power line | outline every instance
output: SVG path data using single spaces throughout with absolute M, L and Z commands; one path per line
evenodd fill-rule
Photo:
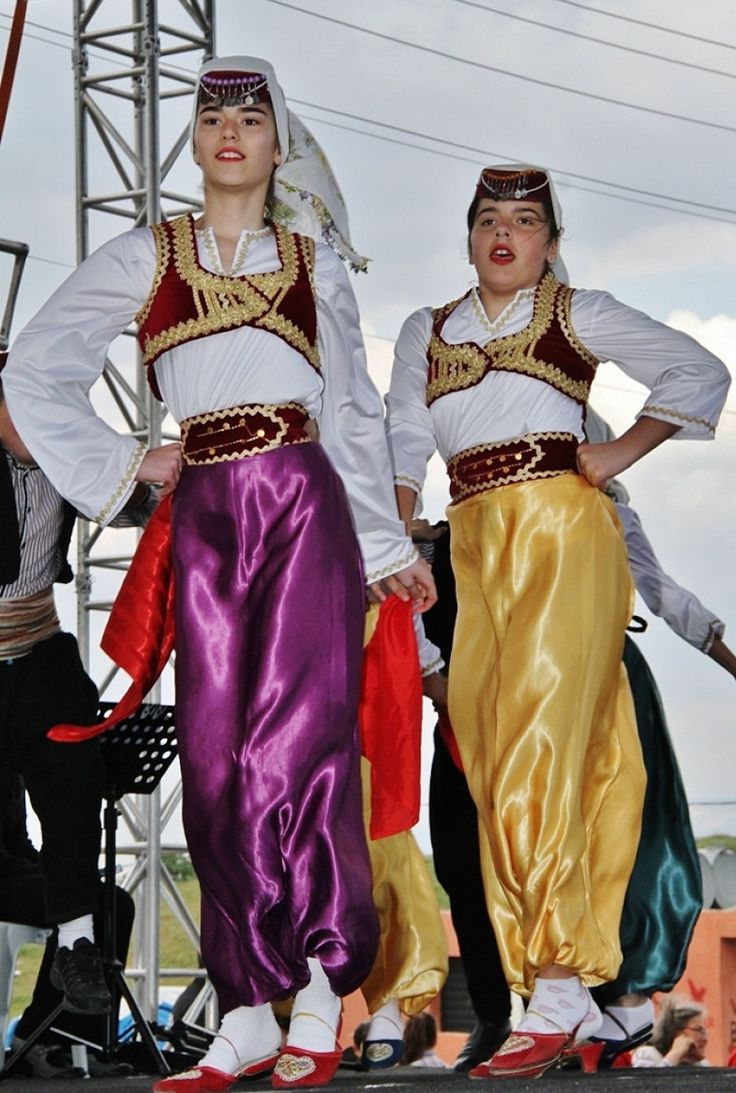
M 557 33 L 595 43 L 626 52 L 714 75 L 735 79 L 736 75 L 733 71 L 724 71 L 695 63 L 665 56 L 661 54 L 617 43 L 591 35 L 558 26 L 538 20 L 522 16 L 488 6 L 475 0 L 455 0 L 455 2 L 476 9 L 501 16 L 511 20 L 539 27 Z
M 629 102 L 587 91 L 583 91 L 556 83 L 525 75 L 455 55 L 435 48 L 422 45 L 329 16 L 314 12 L 286 0 L 264 0 L 264 2 L 272 4 L 339 26 L 433 56 L 453 61 L 462 65 L 490 72 L 557 91 L 561 91 L 588 99 L 622 107 L 657 116 L 727 132 L 736 132 L 736 127 Z
M 24 40 L 29 39 L 70 51 L 71 47 L 64 43 L 52 41 L 38 35 L 30 34 L 26 29 L 23 36 Z M 40 27 L 52 33 L 62 34 L 66 32 L 58 31 L 51 27 Z M 11 18 L 4 13 L 0 13 L 0 18 L 5 19 Z M 30 24 L 36 26 L 40 26 L 37 24 Z
M 646 190 L 575 173 L 556 168 L 551 168 L 556 175 L 591 183 L 595 186 L 602 186 L 624 191 L 637 197 L 628 197 L 621 193 L 612 193 L 569 181 L 564 183 L 571 188 L 648 207 L 653 207 L 668 211 L 680 212 L 696 217 L 727 223 L 735 222 L 724 217 L 711 214 L 724 213 L 728 216 L 736 216 L 736 209 L 721 207 Z M 516 157 L 451 141 L 413 130 L 297 99 L 290 99 L 295 103 L 360 122 L 438 143 L 448 147 L 471 153 L 475 156 L 496 159 L 502 162 Z M 313 120 L 335 128 L 436 155 L 460 161 L 478 163 L 477 159 L 458 155 L 433 148 L 428 148 L 406 141 L 339 124 L 322 118 L 310 118 L 305 114 L 306 120 Z M 36 28 L 72 38 L 67 32 L 33 22 Z M 42 39 L 35 39 L 68 50 L 66 45 Z M 642 200 L 643 197 L 658 198 L 673 204 L 665 205 L 656 200 L 652 201 Z M 169 66 L 186 73 L 190 71 L 183 66 Z M 282 0 L 265 0 L 279 4 Z M 372 35 L 379 32 L 366 31 Z M 1 14 L 0 18 L 9 18 Z M 681 210 L 676 205 L 683 205 Z M 696 209 L 705 210 L 699 213 Z M 283 4 L 288 7 L 295 5 Z
M 736 45 L 719 40 L 714 40 L 654 23 L 596 8 L 574 0 L 557 0 L 558 3 L 564 3 L 570 6 L 597 14 L 606 17 L 654 29 L 660 32 L 683 38 L 729 49 L 736 50 Z
M 299 99 L 289 98 L 293 103 L 366 124 L 441 144 L 449 148 L 471 153 L 475 156 L 496 159 L 502 162 L 515 158 L 505 154 L 467 145 L 396 125 Z M 555 168 L 549 168 L 554 175 L 622 190 L 629 194 L 645 197 L 657 198 L 688 207 L 682 210 L 697 215 L 692 209 L 703 209 L 710 213 L 724 213 L 728 216 L 736 216 L 736 208 L 720 207 L 700 202 L 680 198 L 647 190 Z M 394 139 L 390 139 L 392 143 L 404 144 L 408 147 L 442 155 L 441 151 Z M 444 153 L 449 158 L 463 159 L 463 156 L 454 156 Z M 606 194 L 609 196 L 627 199 L 618 194 Z M 389 141 L 378 134 L 365 133 Z M 707 217 L 723 221 L 724 217 Z M 351 131 L 363 133 L 363 130 L 352 129 Z M 641 204 L 655 204 L 642 201 Z M 335 123 L 324 122 L 339 127 Z M 575 183 L 577 188 L 585 189 Z M 475 158 L 468 162 L 477 162 Z M 572 187 L 574 183 L 566 183 Z M 592 192 L 607 193 L 593 190 Z M 667 208 L 658 204 L 657 207 Z

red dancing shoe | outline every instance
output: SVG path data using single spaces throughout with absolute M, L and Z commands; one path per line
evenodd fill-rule
M 234 1075 L 209 1066 L 200 1066 L 159 1080 L 152 1087 L 153 1093 L 224 1093 L 240 1078 L 257 1076 L 273 1069 L 278 1059 L 278 1054 L 251 1061 L 240 1067 Z
M 490 1059 L 469 1071 L 469 1077 L 476 1078 L 538 1077 L 558 1063 L 570 1041 L 570 1036 L 564 1032 L 548 1034 L 532 1032 L 512 1033 Z
M 334 1077 L 342 1057 L 342 1052 L 339 1048 L 331 1052 L 312 1052 L 302 1048 L 287 1046 L 286 1050 L 280 1055 L 273 1072 L 271 1082 L 273 1088 L 303 1088 L 327 1085 Z

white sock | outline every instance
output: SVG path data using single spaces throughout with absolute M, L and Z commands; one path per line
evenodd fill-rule
M 336 1049 L 337 1032 L 343 1001 L 333 992 L 323 968 L 316 958 L 307 958 L 311 976 L 310 983 L 296 994 L 287 1039 L 287 1047 L 297 1047 L 316 1052 L 330 1052 Z
M 388 1040 L 397 1041 L 403 1040 L 403 1024 L 400 1013 L 398 1001 L 394 999 L 390 999 L 371 1016 L 370 1025 L 366 1039 L 368 1041 L 384 1041 Z
M 86 914 L 58 925 L 58 946 L 72 948 L 75 942 L 81 938 L 85 938 L 94 943 L 94 931 L 92 914 Z
M 269 1003 L 253 1007 L 241 1006 L 227 1013 L 222 1020 L 219 1030 L 207 1052 L 197 1065 L 211 1067 L 231 1075 L 236 1074 L 244 1065 L 277 1054 L 281 1044 L 281 1032 Z
M 624 1040 L 647 1025 L 654 1023 L 654 1004 L 649 999 L 638 1005 L 629 1007 L 609 1005 L 603 1010 L 603 1022 L 596 1035 L 600 1038 L 614 1040 Z
M 597 1030 L 601 1022 L 600 1012 L 588 992 L 576 975 L 565 979 L 537 978 L 527 1011 L 519 1025 L 517 1032 L 553 1033 L 577 1031 L 576 1039 L 583 1039 Z

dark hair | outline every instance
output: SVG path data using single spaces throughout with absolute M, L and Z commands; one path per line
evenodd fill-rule
M 545 194 L 540 202 L 535 203 L 541 204 L 545 214 L 545 220 L 549 229 L 549 243 L 561 238 L 562 230 L 561 226 L 556 225 L 555 217 L 551 199 L 548 194 Z M 482 200 L 490 195 L 480 193 L 475 195 L 468 209 L 466 216 L 468 236 L 473 228 L 478 208 Z
M 434 1047 L 437 1041 L 437 1032 L 436 1021 L 430 1013 L 424 1012 L 410 1017 L 405 1027 L 403 1036 L 404 1044 L 404 1053 L 401 1061 L 402 1065 L 408 1065 L 420 1059 L 426 1051 Z
M 657 1021 L 654 1027 L 650 1043 L 663 1055 L 667 1054 L 678 1034 L 685 1028 L 689 1021 L 696 1017 L 703 1018 L 705 1014 L 703 1007 L 689 1000 L 673 996 L 665 999 Z
M 365 1021 L 357 1025 L 353 1033 L 353 1045 L 357 1052 L 362 1050 L 366 1040 L 370 1026 L 370 1021 Z

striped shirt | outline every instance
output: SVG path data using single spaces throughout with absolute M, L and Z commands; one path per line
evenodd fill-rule
M 11 454 L 0 449 L 0 456 L 7 459 L 16 503 L 19 531 L 20 553 L 20 567 L 18 578 L 13 583 L 0 586 L 0 599 L 24 599 L 50 588 L 60 574 L 64 562 L 59 545 L 64 509 L 64 501 L 38 466 L 20 464 Z
M 18 577 L 13 583 L 0 586 L 0 661 L 13 659 L 29 653 L 34 645 L 60 631 L 60 625 L 55 609 L 52 586 L 61 571 L 64 561 L 59 545 L 64 509 L 63 500 L 37 465 L 21 465 L 10 453 L 0 450 L 0 458 L 7 459 L 17 510 L 20 551 L 20 565 Z

